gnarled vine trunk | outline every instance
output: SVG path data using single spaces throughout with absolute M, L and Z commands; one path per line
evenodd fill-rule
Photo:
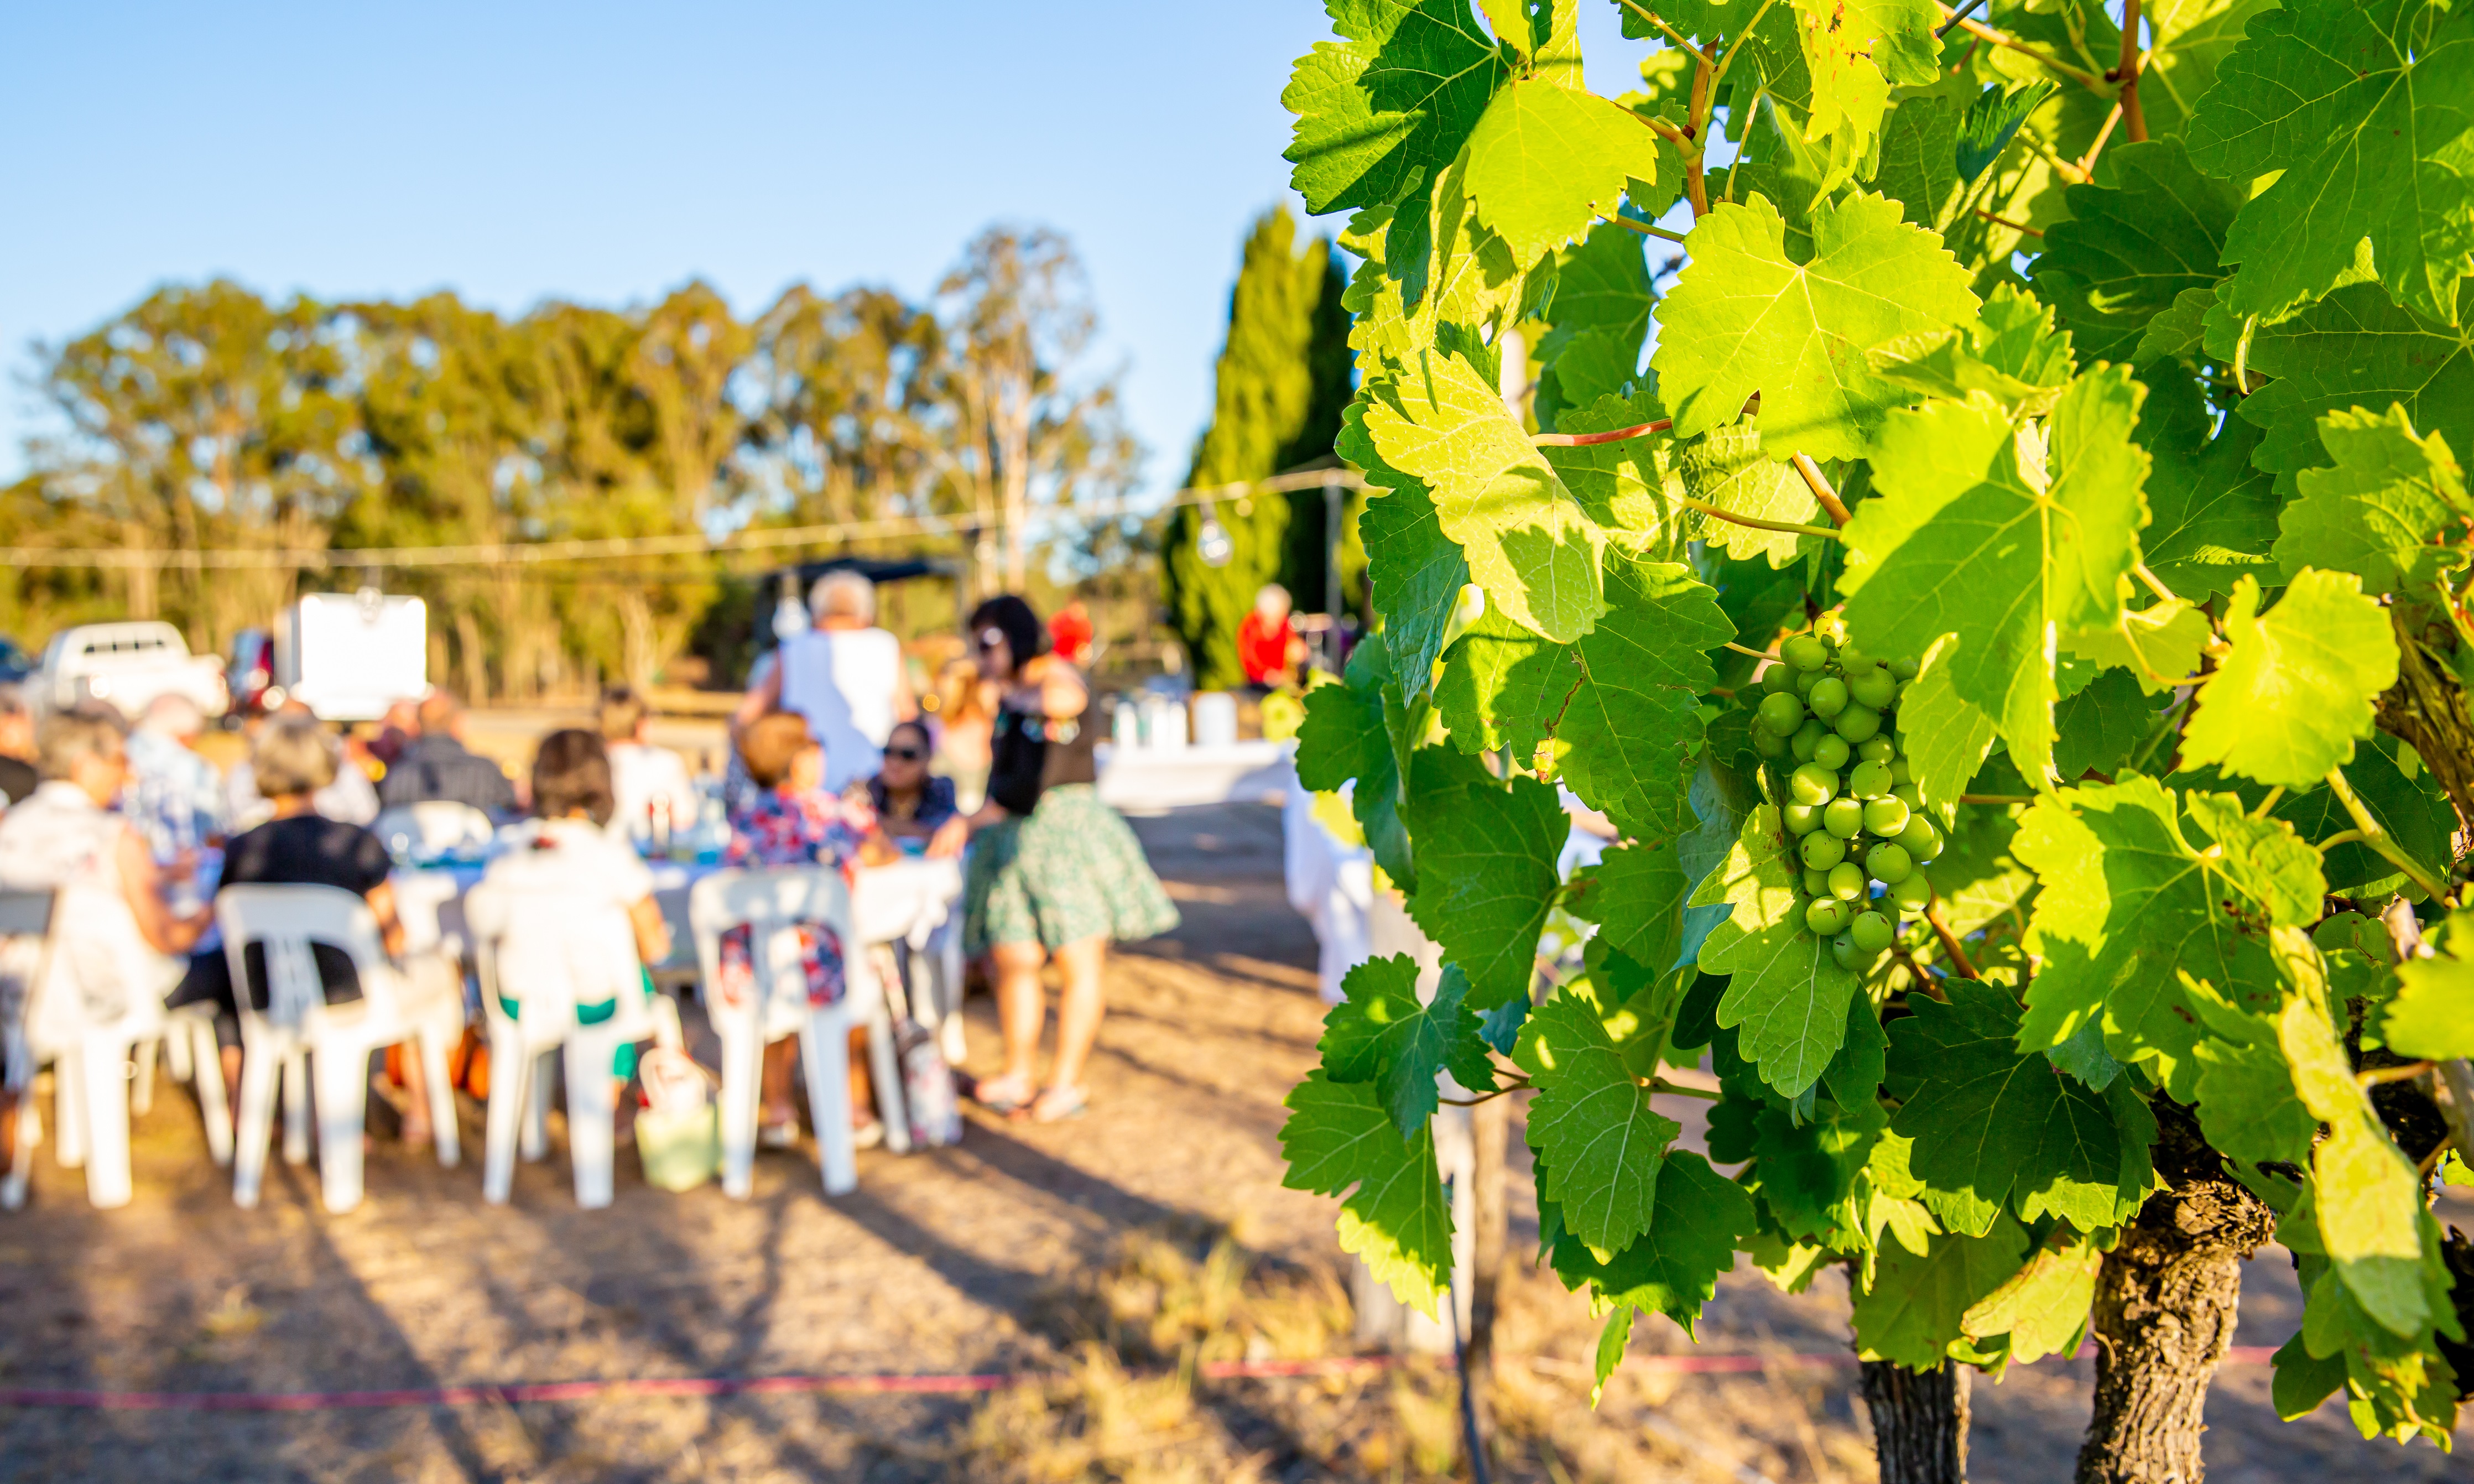
M 1966 1474 L 1966 1448 L 1969 1421 L 1969 1375 L 1966 1367 L 1948 1361 L 1932 1372 L 1914 1372 L 1886 1361 L 1864 1361 L 1861 1370 L 1861 1390 L 1873 1425 L 1880 1484 L 1963 1484 Z
M 2228 1175 L 2201 1133 L 2192 1110 L 2159 1094 L 2151 1102 L 2159 1123 L 2154 1160 L 2169 1188 L 2151 1196 L 2101 1263 L 2094 1303 L 2093 1330 L 2098 1350 L 2093 1414 L 2077 1462 L 2076 1484 L 2196 1484 L 2204 1475 L 2201 1444 L 2206 1392 L 2236 1328 L 2241 1261 L 2274 1233 L 2274 1213 Z

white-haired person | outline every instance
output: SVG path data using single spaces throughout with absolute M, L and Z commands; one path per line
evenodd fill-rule
M 652 708 L 643 694 L 627 686 L 606 688 L 600 699 L 597 721 L 608 758 L 616 808 L 605 829 L 617 839 L 643 839 L 659 835 L 653 824 L 657 815 L 666 817 L 667 830 L 684 833 L 695 824 L 700 802 L 682 757 L 671 749 L 651 744 L 649 738 Z
M 841 570 L 828 572 L 814 584 L 810 596 L 813 628 L 784 637 L 776 663 L 752 684 L 733 721 L 733 739 L 764 716 L 785 710 L 803 716 L 829 762 L 824 788 L 836 793 L 879 772 L 882 749 L 894 725 L 918 715 L 898 639 L 875 623 L 875 585 L 856 571 Z
M 158 862 L 170 863 L 203 846 L 219 841 L 227 832 L 228 801 L 221 771 L 195 749 L 206 727 L 206 716 L 196 702 L 183 695 L 165 693 L 148 703 L 127 740 L 127 754 L 132 776 L 124 804 L 133 821 L 147 837 Z
M 270 817 L 228 841 L 220 885 L 310 885 L 342 888 L 367 900 L 388 955 L 401 958 L 405 943 L 389 877 L 391 862 L 384 844 L 368 828 L 320 814 L 317 796 L 334 784 L 340 763 L 338 750 L 319 723 L 309 717 L 279 714 L 267 719 L 255 736 L 249 764 L 256 787 L 270 809 Z M 214 1003 L 227 1082 L 236 1091 L 240 1067 L 236 988 L 221 947 L 193 956 L 172 1004 Z M 419 1057 L 400 1058 L 405 1091 L 400 1129 L 406 1145 L 427 1144 L 433 1136 Z M 363 993 L 351 956 L 339 946 L 310 944 L 327 1004 L 359 999 Z M 252 1007 L 265 1008 L 267 992 L 262 948 L 253 945 L 244 952 Z M 451 973 L 442 960 L 406 961 L 408 973 Z

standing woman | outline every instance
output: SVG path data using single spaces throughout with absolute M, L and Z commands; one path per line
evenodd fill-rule
M 969 621 L 981 672 L 1002 693 L 993 731 L 987 801 L 968 821 L 974 837 L 965 890 L 964 951 L 989 957 L 1004 1033 L 1007 1062 L 1001 1075 L 979 1083 L 976 1098 L 993 1110 L 1049 1123 L 1080 1114 L 1088 1102 L 1079 1080 L 1104 1013 L 1103 972 L 1106 943 L 1152 937 L 1177 926 L 1177 915 L 1125 821 L 1098 799 L 1087 686 L 1071 666 L 1049 652 L 1048 633 L 1027 601 L 1009 594 L 981 603 Z M 1034 1088 L 1034 1062 L 1045 1013 L 1041 969 L 1053 955 L 1063 977 L 1056 1052 L 1046 1087 Z

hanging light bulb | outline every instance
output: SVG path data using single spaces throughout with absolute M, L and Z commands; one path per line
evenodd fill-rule
M 1197 536 L 1197 553 L 1206 566 L 1216 569 L 1225 567 L 1233 556 L 1233 541 L 1217 517 L 1216 505 L 1208 507 Z

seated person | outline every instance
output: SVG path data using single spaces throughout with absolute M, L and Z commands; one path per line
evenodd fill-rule
M 149 837 L 158 861 L 169 862 L 206 843 L 220 841 L 227 833 L 227 803 L 220 770 L 195 750 L 206 721 L 200 705 L 182 694 L 165 693 L 150 702 L 129 736 L 127 748 L 132 776 L 122 806 L 133 824 Z
M 404 938 L 389 877 L 391 861 L 382 842 L 365 827 L 323 816 L 315 807 L 319 793 L 332 786 L 338 768 L 336 750 L 318 723 L 305 716 L 276 716 L 257 730 L 248 766 L 270 815 L 265 821 L 230 839 L 219 888 L 240 885 L 311 885 L 337 888 L 366 898 L 378 928 L 383 948 L 393 958 L 402 958 Z M 237 1002 L 226 953 L 219 947 L 194 955 L 172 1004 L 215 1004 L 226 1079 L 236 1105 L 241 1052 L 236 1034 Z M 352 959 L 341 946 L 313 942 L 311 947 L 327 1004 L 340 1004 L 363 997 Z M 406 1098 L 402 1110 L 402 1139 L 408 1145 L 425 1145 L 433 1135 L 420 1058 L 400 1058 Z M 254 943 L 244 951 L 251 1008 L 263 1010 L 269 1001 L 263 949 Z M 443 960 L 428 959 L 405 967 L 413 973 L 453 974 Z
M 888 736 L 880 771 L 867 785 L 870 805 L 883 835 L 897 842 L 924 841 L 926 854 L 935 859 L 958 856 L 968 839 L 968 825 L 959 818 L 954 780 L 928 772 L 933 747 L 929 730 L 923 721 L 898 722 Z
M 495 817 L 513 813 L 517 804 L 513 786 L 498 765 L 471 751 L 464 742 L 464 711 L 458 699 L 450 691 L 435 689 L 419 706 L 420 735 L 406 743 L 378 785 L 380 804 L 389 809 L 440 800 L 461 802 Z
M 598 717 L 599 730 L 609 756 L 616 808 L 607 828 L 616 839 L 645 841 L 672 832 L 683 834 L 696 822 L 700 801 L 678 753 L 648 743 L 652 711 L 644 699 L 630 688 L 616 687 L 603 692 Z M 667 826 L 660 831 L 654 828 L 657 810 L 667 810 Z
M 881 864 L 898 853 L 877 829 L 868 806 L 825 791 L 825 750 L 811 735 L 803 716 L 776 711 L 755 720 L 740 735 L 741 759 L 759 792 L 731 817 L 732 838 L 724 861 L 736 868 L 820 864 L 846 870 L 853 863 Z M 761 1141 L 767 1147 L 787 1147 L 795 1141 L 795 1112 L 791 1100 L 791 1072 L 797 1042 L 787 1037 L 764 1048 Z M 808 1005 L 837 1004 L 844 992 L 844 947 L 831 929 L 817 923 L 800 928 Z M 885 1131 L 872 1112 L 863 1030 L 851 1031 L 850 1083 L 854 1131 L 861 1147 L 874 1147 Z M 749 930 L 743 925 L 723 935 L 719 993 L 732 1005 L 751 990 L 754 970 Z
M 30 797 L 40 782 L 35 740 L 35 721 L 22 689 L 14 685 L 0 685 L 0 810 Z
M 36 733 L 43 778 L 30 796 L 0 815 L 0 889 L 62 891 L 62 910 L 74 915 L 60 936 L 61 949 L 71 956 L 88 1017 L 109 1020 L 128 1012 L 127 992 L 165 995 L 180 980 L 180 961 L 213 922 L 206 907 L 182 913 L 169 900 L 175 877 L 158 865 L 147 839 L 113 809 L 129 775 L 124 735 L 117 715 L 101 706 L 85 706 L 46 716 Z M 12 957 L 0 973 L 0 1023 L 15 1023 L 24 1015 L 29 965 Z M 14 1098 L 0 1098 L 0 1158 L 14 1150 Z
M 535 817 L 511 828 L 502 838 L 507 849 L 487 867 L 483 884 L 519 890 L 551 890 L 589 895 L 623 912 L 630 926 L 640 964 L 637 983 L 618 991 L 655 994 L 648 966 L 666 961 L 671 949 L 669 932 L 656 901 L 651 871 L 627 843 L 610 837 L 606 827 L 615 808 L 607 751 L 596 733 L 571 728 L 552 732 L 541 742 L 531 777 Z M 618 1000 L 615 997 L 576 1004 L 576 1017 L 585 1026 L 603 1024 L 618 1015 Z M 631 1042 L 615 1053 L 612 1075 L 622 1083 L 634 1073 L 638 1052 Z M 521 1019 L 521 1003 L 501 995 L 500 1008 L 512 1018 Z
M 363 761 L 372 755 L 350 738 L 337 739 L 321 727 L 321 734 L 337 756 L 332 781 L 315 791 L 311 798 L 314 811 L 324 817 L 361 826 L 373 825 L 379 812 L 378 796 Z M 272 807 L 258 788 L 251 763 L 245 759 L 231 767 L 225 784 L 228 819 L 235 832 L 255 827 L 272 817 Z M 307 704 L 289 698 L 274 712 L 246 718 L 242 727 L 253 746 L 270 721 L 279 718 L 316 725 L 316 718 Z
M 1241 623 L 1236 642 L 1242 668 L 1250 685 L 1271 688 L 1295 685 L 1307 649 L 1292 624 L 1292 597 L 1286 589 L 1275 582 L 1261 587 L 1253 605 Z

